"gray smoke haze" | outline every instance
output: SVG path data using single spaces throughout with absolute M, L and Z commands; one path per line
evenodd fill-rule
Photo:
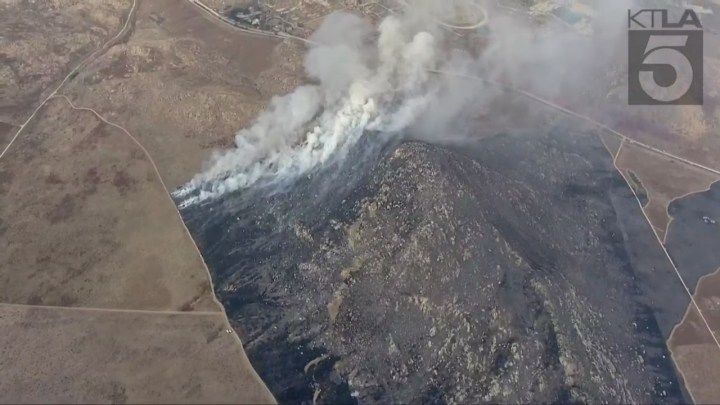
M 288 95 L 275 98 L 252 126 L 236 133 L 234 148 L 215 152 L 204 171 L 174 193 L 183 207 L 260 183 L 269 184 L 294 178 L 335 159 L 344 159 L 361 136 L 408 136 L 438 142 L 459 141 L 470 135 L 474 127 L 486 123 L 465 121 L 465 117 L 483 109 L 492 109 L 503 92 L 497 87 L 439 72 L 486 78 L 553 98 L 566 96 L 576 101 L 585 95 L 584 102 L 592 103 L 593 97 L 605 97 L 608 74 L 624 64 L 628 0 L 599 0 L 590 2 L 595 13 L 584 35 L 559 23 L 538 25 L 521 13 L 515 14 L 478 0 L 416 0 L 390 5 L 399 12 L 389 15 L 376 27 L 358 16 L 340 12 L 330 15 L 312 37 L 305 59 L 305 72 L 314 84 L 301 86 Z M 486 20 L 482 27 L 468 31 L 448 29 L 450 23 L 468 20 Z M 491 120 L 513 120 L 512 112 L 495 108 Z

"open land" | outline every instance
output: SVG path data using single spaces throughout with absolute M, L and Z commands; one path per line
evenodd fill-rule
M 213 149 L 229 145 L 235 131 L 248 125 L 274 95 L 286 93 L 296 86 L 300 78 L 302 45 L 283 43 L 278 39 L 250 35 L 237 31 L 217 20 L 207 16 L 189 2 L 160 0 L 141 2 L 133 34 L 126 43 L 115 47 L 89 65 L 67 86 L 65 93 L 77 106 L 91 106 L 102 115 L 122 125 L 142 143 L 154 160 L 167 186 L 171 190 L 182 184 L 199 171 Z
M 624 144 L 616 161 L 619 169 L 624 171 L 633 182 L 647 194 L 648 201 L 644 208 L 653 226 L 664 241 L 670 218 L 667 211 L 670 202 L 688 195 L 708 190 L 713 182 L 720 180 L 720 175 L 716 175 L 682 163 L 667 157 L 631 144 Z
M 720 353 L 708 327 L 698 311 L 694 306 L 690 306 L 682 321 L 675 329 L 668 342 L 676 367 L 682 371 L 687 388 L 697 403 L 715 403 L 720 396 L 720 387 L 715 383 L 720 377 Z M 702 279 L 698 284 L 695 299 L 700 310 L 715 336 L 720 335 L 720 300 L 717 293 L 720 289 L 720 270 Z
M 0 400 L 5 403 L 41 403 L 50 401 L 60 403 L 239 403 L 263 403 L 269 400 L 267 392 L 246 367 L 247 361 L 240 345 L 228 328 L 223 312 L 191 315 L 181 314 L 115 312 L 50 308 L 0 306 L 0 326 L 4 332 L 0 338 L 0 347 L 5 365 L 0 371 Z
M 658 243 L 662 244 L 666 236 L 668 224 L 672 219 L 667 212 L 668 206 L 673 200 L 691 194 L 707 190 L 709 184 L 717 179 L 717 150 L 720 145 L 714 135 L 717 127 L 717 100 L 713 98 L 718 82 L 714 82 L 709 85 L 711 95 L 705 107 L 677 107 L 669 114 L 665 113 L 658 115 L 657 108 L 644 111 L 632 111 L 629 118 L 620 113 L 621 119 L 610 119 L 596 118 L 631 138 L 625 146 L 623 153 L 619 153 L 625 138 L 603 133 L 603 139 L 611 154 L 618 158 L 618 170 L 622 171 L 629 186 L 633 189 L 658 237 Z M 674 357 L 691 390 L 702 389 L 698 383 L 690 380 L 700 375 L 687 367 L 693 363 L 681 360 L 683 355 L 676 352 Z M 717 343 L 705 324 L 705 336 L 711 344 L 706 350 L 718 350 Z M 712 355 L 699 360 L 704 362 L 698 368 L 715 367 L 718 363 Z M 716 297 L 720 291 L 708 291 L 709 297 Z M 216 11 L 229 8 L 223 1 L 223 7 L 215 5 Z M 669 179 L 661 179 L 662 173 L 669 173 Z M 678 343 L 674 342 L 671 349 L 678 350 Z M 688 311 L 697 311 L 692 303 Z M 682 265 L 678 274 L 684 278 Z M 706 166 L 712 170 L 703 170 L 700 166 Z M 678 328 L 682 328 L 688 318 Z M 207 2 L 213 4 L 220 2 Z
M 214 294 L 207 269 L 167 193 L 168 183 L 176 185 L 197 171 L 221 132 L 225 137 L 263 107 L 273 90 L 261 89 L 250 79 L 268 67 L 277 41 L 257 40 L 254 58 L 241 58 L 237 48 L 208 47 L 182 36 L 184 29 L 210 33 L 204 38 L 209 44 L 222 29 L 190 7 L 184 9 L 174 2 L 107 1 L 103 2 L 60 1 L 29 6 L 23 2 L 5 2 L 3 13 L 21 21 L 11 26 L 13 46 L 3 47 L 4 68 L 0 136 L 7 147 L 0 160 L 0 237 L 7 248 L 0 255 L 0 320 L 3 324 L 3 357 L 15 366 L 4 368 L 1 402 L 71 401 L 92 402 L 273 402 L 273 398 L 252 369 Z M 126 99 L 107 98 L 108 104 L 91 104 L 93 87 L 77 85 L 90 66 L 95 83 L 160 71 L 167 75 L 137 82 L 133 93 L 115 92 Z M 145 48 L 132 42 L 147 22 L 156 26 L 158 18 L 166 21 L 162 29 L 139 42 L 158 45 Z M 168 88 L 176 69 L 183 72 L 173 94 Z M 236 115 L 227 116 L 228 100 L 240 100 Z M 186 11 L 168 16 L 154 14 L 155 8 Z M 164 46 L 181 49 L 162 60 Z M 121 102 L 140 107 L 133 111 Z M 269 81 L 275 87 L 284 82 Z
M 3 84 L 0 88 L 0 121 L 6 125 L 20 126 L 31 112 L 57 85 L 62 78 L 87 56 L 96 51 L 104 43 L 120 31 L 130 12 L 131 0 L 101 0 L 90 2 L 78 0 L 30 1 L 11 0 L 0 3 L 0 13 L 3 29 L 0 39 L 0 80 Z
M 26 304 L 164 310 L 220 310 L 213 301 L 209 281 L 203 269 L 203 263 L 185 233 L 181 222 L 143 151 L 125 134 L 101 121 L 90 112 L 73 110 L 64 98 L 53 98 L 47 103 L 3 159 L 0 171 L 3 176 L 0 215 L 6 247 L 0 254 L 4 270 L 0 276 L 0 302 Z
M 67 0 L 29 3 L 16 1 L 0 3 L 0 16 L 13 16 L 0 40 L 0 141 L 3 148 L 20 127 L 23 132 L 0 160 L 0 238 L 9 248 L 0 253 L 0 302 L 24 305 L 72 307 L 76 310 L 3 306 L 0 321 L 10 333 L 0 343 L 18 366 L 3 372 L 13 385 L 0 400 L 35 401 L 53 397 L 70 401 L 225 401 L 273 401 L 247 361 L 235 333 L 225 334 L 227 320 L 213 293 L 205 266 L 166 193 L 197 173 L 213 148 L 230 145 L 232 133 L 248 124 L 274 95 L 286 93 L 302 82 L 302 43 L 243 32 L 204 12 L 191 2 L 163 0 L 141 1 L 131 14 L 131 1 L 109 0 L 89 2 Z M 664 241 L 673 227 L 667 205 L 689 194 L 704 192 L 717 176 L 675 159 L 606 136 L 605 145 L 617 158 L 617 165 L 640 198 L 647 198 L 644 210 L 660 241 Z M 706 83 L 710 95 L 704 107 L 681 107 L 659 117 L 650 109 L 609 122 L 613 128 L 648 145 L 719 170 L 717 81 Z M 696 402 L 713 402 L 720 396 L 709 383 L 720 362 L 720 349 L 708 328 L 718 335 L 719 272 L 701 278 L 694 295 L 700 314 L 692 303 L 668 342 L 673 358 Z M 276 1 L 267 2 L 275 22 L 288 32 L 305 36 L 333 9 L 346 8 L 372 16 L 379 11 L 372 7 L 353 8 L 356 4 L 313 2 L 297 9 Z M 63 373 L 43 375 L 42 364 L 82 364 Z M 24 127 L 27 118 L 66 76 L 65 84 Z M 98 376 L 93 384 L 63 386 L 60 382 L 89 375 Z M 227 13 L 239 2 L 206 1 L 217 12 Z M 151 362 L 145 374 L 132 374 L 141 360 Z M 717 55 L 709 54 L 707 71 L 718 68 Z M 143 315 L 121 310 L 157 311 Z M 124 35 L 104 47 L 119 31 Z M 82 61 L 82 69 L 68 75 Z M 121 32 L 128 16 L 131 24 Z M 44 370 L 64 370 L 55 365 Z

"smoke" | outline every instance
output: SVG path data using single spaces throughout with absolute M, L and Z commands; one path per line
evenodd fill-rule
M 301 86 L 288 95 L 275 98 L 252 126 L 236 133 L 234 148 L 215 152 L 204 170 L 173 194 L 183 207 L 257 184 L 274 185 L 289 181 L 329 162 L 343 159 L 362 136 L 377 136 L 379 141 L 394 136 L 411 136 L 431 141 L 466 138 L 472 130 L 463 119 L 468 112 L 492 107 L 503 91 L 480 81 L 470 82 L 442 72 L 481 77 L 537 92 L 549 97 L 593 91 L 598 79 L 612 62 L 624 61 L 613 55 L 624 39 L 623 25 L 628 5 L 627 1 L 611 0 L 593 2 L 596 15 L 584 30 L 593 32 L 584 36 L 561 24 L 536 25 L 523 14 L 516 15 L 469 0 L 417 0 L 406 5 L 404 1 L 396 3 L 398 7 L 405 5 L 401 12 L 389 15 L 376 27 L 358 16 L 340 12 L 328 16 L 314 35 L 305 58 L 305 71 L 312 84 Z M 447 26 L 468 16 L 485 22 L 469 21 L 476 29 L 460 31 Z M 501 119 L 513 111 L 496 111 L 491 119 Z

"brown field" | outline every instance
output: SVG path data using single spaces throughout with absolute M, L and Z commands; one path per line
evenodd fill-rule
M 214 298 L 207 270 L 162 183 L 174 188 L 198 171 L 212 148 L 229 144 L 235 131 L 249 124 L 273 95 L 287 92 L 302 80 L 299 45 L 243 34 L 207 17 L 185 1 L 141 1 L 128 33 L 105 49 L 101 45 L 119 31 L 133 1 L 59 0 L 39 3 L 34 9 L 23 2 L 10 1 L 0 4 L 0 15 L 13 17 L 8 36 L 1 37 L 0 139 L 3 149 L 20 125 L 82 59 L 93 56 L 38 112 L 0 160 L 0 240 L 6 248 L 0 251 L 0 322 L 4 323 L 1 360 L 5 365 L 0 376 L 0 402 L 270 402 L 274 401 L 247 361 L 238 338 L 231 330 L 221 306 Z M 90 108 L 124 129 L 108 124 L 84 108 Z
M 213 148 L 231 145 L 234 132 L 249 125 L 274 95 L 286 93 L 302 82 L 302 44 L 239 32 L 182 0 L 140 0 L 130 31 L 111 47 L 95 54 L 123 25 L 133 0 L 62 0 L 34 1 L 6 0 L 0 3 L 0 146 L 1 150 L 27 117 L 78 63 L 92 54 L 93 58 L 58 91 L 69 98 L 53 98 L 41 109 L 0 161 L 0 264 L 0 361 L 0 402 L 273 402 L 272 396 L 251 368 L 240 343 L 213 294 L 209 274 L 163 185 L 173 190 L 199 171 Z M 662 110 L 647 108 L 614 117 L 613 127 L 643 142 L 720 170 L 720 151 L 718 99 L 710 97 L 704 107 L 680 107 Z M 650 198 L 645 210 L 662 238 L 669 222 L 666 205 L 673 199 L 706 189 L 717 177 L 626 143 L 618 157 L 618 168 L 635 173 Z M 718 399 L 720 351 L 692 306 L 669 340 L 674 359 L 696 401 L 709 403 Z M 720 331 L 720 302 L 710 291 L 720 291 L 720 274 L 716 273 L 700 282 L 695 298 L 715 331 Z M 323 15 L 338 7 L 337 2 L 307 1 L 285 17 L 303 21 L 307 30 L 317 25 Z M 91 112 L 73 109 L 70 104 L 91 108 L 135 137 L 150 155 L 120 129 L 103 122 Z M 611 154 L 620 150 L 619 139 L 607 134 L 602 138 Z M 221 11 L 236 0 L 208 0 L 208 4 Z M 720 81 L 707 79 L 706 93 L 717 90 Z M 288 0 L 268 2 L 276 8 L 296 5 Z M 717 59 L 708 60 L 708 72 L 720 66 Z
M 624 171 L 632 171 L 642 184 L 643 189 L 647 192 L 648 202 L 644 209 L 653 227 L 658 231 L 660 238 L 664 238 L 671 219 L 668 214 L 667 209 L 670 202 L 675 199 L 693 193 L 701 192 L 707 190 L 713 182 L 717 181 L 719 177 L 681 162 L 625 142 L 616 161 L 618 168 Z
M 720 351 L 714 343 L 703 343 L 705 344 L 685 345 L 679 345 L 671 349 L 672 357 L 677 367 L 681 372 L 687 388 L 696 403 L 701 404 L 710 404 L 717 403 L 718 398 L 720 398 L 720 387 L 717 383 L 720 379 L 720 368 L 716 366 L 720 363 Z M 709 334 L 706 329 L 704 334 Z
M 677 367 L 682 373 L 688 389 L 692 394 L 696 403 L 716 403 L 720 397 L 720 387 L 717 383 L 720 379 L 720 349 L 717 345 L 704 322 L 700 317 L 695 307 L 691 305 L 682 321 L 673 331 L 668 344 Z M 720 269 L 714 273 L 703 277 L 698 284 L 694 298 L 697 304 L 717 339 L 720 335 L 720 297 L 718 293 L 720 289 Z
M 242 33 L 216 19 L 208 17 L 197 8 L 185 1 L 153 0 L 140 3 L 133 33 L 126 43 L 114 47 L 87 67 L 63 91 L 79 106 L 91 106 L 101 114 L 123 126 L 141 142 L 153 157 L 168 187 L 172 189 L 188 180 L 199 171 L 212 149 L 229 145 L 236 131 L 250 124 L 272 96 L 290 91 L 300 81 L 302 48 L 296 44 Z
M 3 28 L 0 37 L 0 110 L 0 122 L 16 125 L 22 124 L 33 109 L 50 93 L 63 77 L 69 73 L 76 64 L 119 31 L 132 4 L 132 0 L 59 0 L 37 1 L 5 0 L 0 3 L 0 24 Z
M 97 403 L 270 403 L 272 398 L 265 388 L 259 384 L 235 335 L 226 331 L 226 321 L 223 314 L 170 314 L 118 312 L 48 308 L 15 307 L 0 305 L 0 350 L 4 367 L 0 368 L 0 402 L 9 403 Z
M 17 129 L 17 127 L 11 124 L 6 123 L 0 121 L 0 148 L 4 148 L 4 146 L 8 143 L 10 139 Z
M 142 150 L 123 132 L 100 121 L 90 112 L 73 110 L 64 98 L 51 99 L 7 152 L 0 167 L 3 179 L 0 210 L 5 248 L 0 253 L 3 270 L 0 274 L 0 302 L 28 304 L 166 310 L 221 310 L 214 302 L 204 266 L 171 202 Z

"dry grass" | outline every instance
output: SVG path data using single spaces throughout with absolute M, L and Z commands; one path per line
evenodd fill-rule
M 683 376 L 687 389 L 690 391 L 695 402 L 701 404 L 710 404 L 717 403 L 720 399 L 720 387 L 717 383 L 720 379 L 720 367 L 716 367 L 720 362 L 720 351 L 714 343 L 709 344 L 685 345 L 680 345 L 672 350 L 672 356 L 678 369 L 682 370 Z
M 92 113 L 72 110 L 63 99 L 51 100 L 0 162 L 0 239 L 7 247 L 0 252 L 0 302 L 111 308 L 220 311 L 212 296 L 204 266 L 144 154 L 124 133 L 99 121 Z M 236 130 L 248 125 L 274 95 L 286 93 L 302 81 L 300 44 L 244 35 L 206 16 L 183 0 L 142 0 L 131 36 L 88 65 L 61 90 L 78 106 L 91 107 L 131 131 L 150 152 L 169 188 L 182 184 L 201 168 L 212 148 L 229 145 Z M 264 402 L 273 400 L 251 368 L 234 334 L 227 334 L 225 314 L 145 314 L 0 306 L 2 362 L 13 365 L 0 370 L 0 401 L 131 402 Z M 0 40 L 0 140 L 3 144 L 45 95 L 74 65 L 120 29 L 130 0 L 85 2 L 78 0 L 27 3 L 11 0 L 0 3 L 0 16 L 11 16 Z M 677 108 L 659 121 L 667 129 L 659 132 L 643 123 L 621 119 L 616 128 L 650 144 L 716 168 L 720 142 L 712 137 L 719 121 L 715 99 L 704 108 Z M 688 166 L 627 144 L 618 158 L 618 167 L 637 173 L 650 199 L 645 209 L 653 225 L 664 234 L 668 224 L 667 205 L 672 199 L 705 189 L 715 179 Z M 673 356 L 697 402 L 718 402 L 717 371 L 720 355 L 692 307 L 669 341 Z M 720 313 L 714 292 L 720 291 L 719 274 L 701 281 L 696 297 L 702 308 Z M 325 15 L 330 9 L 312 1 L 298 13 L 303 17 Z M 620 148 L 617 139 L 605 138 L 604 142 L 612 154 Z M 648 122 L 655 112 L 649 110 L 640 115 Z M 708 319 L 717 331 L 720 318 Z
M 714 181 L 718 180 L 717 176 L 711 174 L 678 161 L 630 144 L 626 143 L 621 150 L 616 162 L 619 169 L 626 171 L 632 171 L 639 180 L 647 193 L 648 203 L 644 208 L 653 226 L 659 233 L 661 238 L 666 234 L 670 219 L 667 209 L 670 202 L 675 199 L 693 193 L 706 191 Z
M 676 365 L 683 375 L 687 388 L 692 394 L 696 403 L 720 403 L 720 387 L 717 383 L 720 379 L 720 351 L 705 324 L 700 317 L 696 308 L 691 305 L 682 321 L 677 325 L 669 339 L 668 344 Z M 720 337 L 720 269 L 713 274 L 703 277 L 698 284 L 695 296 L 695 300 L 716 337 Z
M 275 53 L 280 40 L 243 34 L 205 15 L 186 1 L 154 0 L 141 2 L 133 34 L 126 43 L 116 46 L 92 63 L 63 91 L 79 106 L 91 106 L 103 115 L 128 129 L 148 150 L 155 160 L 168 187 L 174 188 L 188 180 L 199 171 L 212 149 L 229 145 L 236 131 L 250 124 L 273 95 L 288 92 L 298 81 L 301 49 L 284 46 L 281 53 Z
M 51 100 L 4 157 L 0 170 L 4 178 L 0 200 L 0 218 L 4 225 L 3 238 L 6 246 L 0 253 L 3 271 L 0 275 L 0 302 L 50 305 L 167 310 L 220 310 L 214 302 L 203 264 L 163 188 L 142 152 L 124 133 L 101 122 L 91 113 L 72 110 L 65 100 L 57 98 Z
M 94 51 L 105 41 L 117 33 L 124 21 L 133 0 L 94 0 L 90 2 L 81 0 L 25 1 L 17 0 L 0 1 L 0 24 L 3 28 L 0 37 L 0 121 L 16 125 L 20 125 L 47 94 L 84 56 Z
M 7 403 L 146 403 L 271 403 L 273 398 L 262 385 L 258 384 L 246 357 L 233 334 L 227 333 L 223 314 L 189 315 L 146 314 L 0 306 L 0 350 L 4 366 L 0 370 L 0 402 Z
M 230 325 L 213 295 L 206 268 L 146 154 L 126 133 L 101 121 L 91 112 L 74 110 L 64 98 L 53 98 L 38 112 L 0 162 L 0 277 L 1 361 L 6 365 L 0 373 L 0 402 L 272 402 L 272 397 L 249 365 L 236 334 L 224 332 Z M 247 124 L 265 105 L 271 96 L 288 90 L 298 82 L 296 53 L 302 49 L 284 45 L 282 53 L 275 52 L 277 41 L 247 37 L 209 20 L 184 1 L 143 1 L 129 38 L 98 57 L 60 89 L 78 106 L 94 108 L 106 118 L 128 128 L 150 152 L 165 179 L 172 187 L 185 181 L 198 170 L 212 147 L 229 143 L 235 130 Z M 128 0 L 21 2 L 12 0 L 0 3 L 0 15 L 12 17 L 0 41 L 0 139 L 4 146 L 19 124 L 79 61 L 119 31 L 132 1 Z M 70 307 L 62 308 L 9 306 L 5 303 Z M 174 312 L 143 313 L 123 312 L 128 309 Z
M 0 121 L 0 145 L 6 145 L 10 139 L 17 129 L 17 127 L 11 124 L 6 123 Z

